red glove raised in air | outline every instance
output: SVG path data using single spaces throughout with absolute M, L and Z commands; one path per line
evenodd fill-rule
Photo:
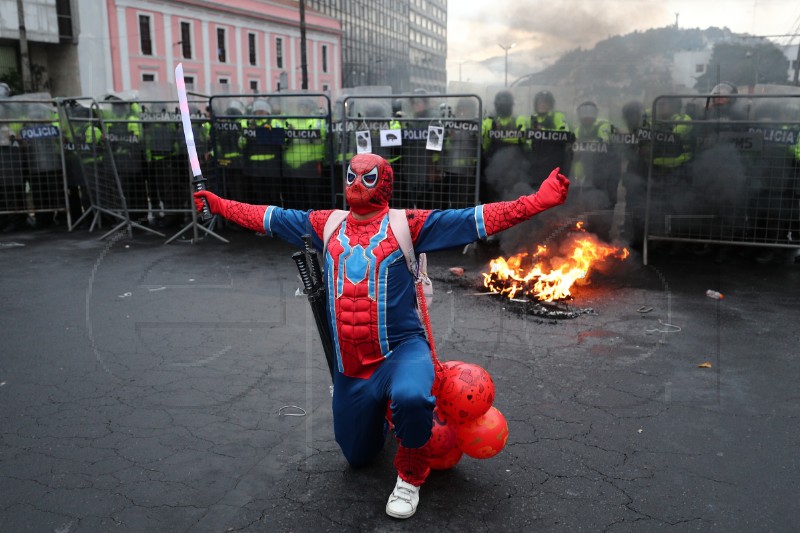
M 541 212 L 561 204 L 566 200 L 570 182 L 566 176 L 560 173 L 560 168 L 555 168 L 541 185 L 536 193 L 511 201 L 485 204 L 483 212 L 487 236 L 509 228 L 524 221 Z
M 199 213 L 203 211 L 203 199 L 207 203 L 208 207 L 212 214 L 219 215 L 248 229 L 262 233 L 265 231 L 264 224 L 264 217 L 267 207 L 264 205 L 253 205 L 224 199 L 206 190 L 194 192 L 194 198 L 195 206 Z
M 541 185 L 538 191 L 531 195 L 522 198 L 530 201 L 533 211 L 530 216 L 540 212 L 562 204 L 566 199 L 570 183 L 567 177 L 560 173 L 560 168 L 555 168 Z

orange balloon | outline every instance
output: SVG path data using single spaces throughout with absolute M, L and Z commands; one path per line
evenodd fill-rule
M 451 450 L 440 457 L 432 458 L 434 457 L 429 458 L 429 465 L 431 469 L 438 470 L 444 470 L 452 468 L 459 462 L 463 455 L 463 452 L 457 447 L 453 447 Z
M 466 422 L 456 427 L 457 437 L 457 446 L 468 456 L 479 459 L 485 459 L 497 455 L 504 447 L 508 438 L 508 425 L 502 413 L 492 406 L 486 413 L 476 419 Z

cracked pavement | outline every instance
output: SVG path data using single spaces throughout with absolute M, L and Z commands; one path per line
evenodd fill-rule
M 289 245 L 240 231 L 225 231 L 232 243 L 165 244 L 148 235 L 98 241 L 95 234 L 45 230 L 2 235 L 2 344 L 0 370 L 0 531 L 406 531 L 785 531 L 797 528 L 800 391 L 799 330 L 800 266 L 760 265 L 742 258 L 720 266 L 708 258 L 655 256 L 647 268 L 637 257 L 576 291 L 573 306 L 596 311 L 573 319 L 544 320 L 522 314 L 507 302 L 474 293 L 485 258 L 478 253 L 440 252 L 430 256 L 436 293 L 431 312 L 440 358 L 475 362 L 490 371 L 496 386 L 496 405 L 509 423 L 509 442 L 501 454 L 485 461 L 466 457 L 452 470 L 433 473 L 422 490 L 418 514 L 404 523 L 385 516 L 384 507 L 395 480 L 392 440 L 375 465 L 357 471 L 348 467 L 332 437 L 328 373 L 306 298 L 294 295 L 299 284 Z M 720 302 L 704 296 L 708 287 L 726 294 Z M 466 268 L 464 279 L 447 272 L 452 265 Z

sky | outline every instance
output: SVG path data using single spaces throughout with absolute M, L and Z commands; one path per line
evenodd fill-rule
M 508 52 L 508 73 L 509 83 L 521 75 L 538 71 L 551 64 L 565 52 L 576 48 L 591 49 L 597 42 L 612 36 L 676 24 L 682 28 L 729 27 L 733 32 L 760 35 L 800 34 L 800 1 L 795 0 L 509 0 L 448 0 L 448 57 L 447 62 L 448 80 L 490 84 L 503 84 L 505 52 L 501 46 L 515 45 Z M 478 63 L 495 57 L 492 69 Z M 790 38 L 772 39 L 786 44 Z M 791 42 L 796 44 L 800 39 L 799 35 Z

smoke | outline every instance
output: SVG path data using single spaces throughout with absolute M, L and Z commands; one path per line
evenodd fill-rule
M 493 200 L 506 200 L 515 198 L 522 194 L 528 194 L 533 191 L 529 184 L 529 164 L 523 153 L 516 147 L 507 147 L 500 150 L 490 157 L 485 171 L 486 183 L 490 188 L 487 197 Z
M 590 49 L 598 42 L 613 35 L 626 34 L 636 29 L 663 26 L 670 22 L 674 14 L 666 4 L 653 2 L 635 2 L 615 0 L 600 3 L 595 0 L 574 0 L 567 2 L 536 2 L 535 9 L 528 3 L 509 0 L 497 0 L 493 2 L 467 2 L 459 1 L 456 14 L 448 28 L 448 42 L 449 54 L 459 58 L 484 57 L 484 69 L 471 68 L 468 75 L 473 81 L 483 80 L 487 68 L 496 76 L 505 69 L 504 52 L 494 44 L 517 45 L 508 52 L 509 77 L 518 76 L 539 70 L 552 63 L 566 52 L 578 48 Z
M 722 233 L 727 233 L 736 224 L 735 219 L 741 216 L 741 211 L 748 205 L 748 179 L 741 153 L 733 144 L 720 143 L 698 154 L 691 165 L 691 188 L 685 188 L 688 192 L 683 193 L 677 208 L 679 212 L 684 210 L 690 214 L 711 213 L 715 218 L 713 224 L 719 227 Z
M 590 185 L 584 185 L 573 182 L 566 202 L 562 205 L 539 214 L 525 222 L 500 233 L 497 237 L 501 252 L 505 255 L 512 255 L 524 251 L 535 250 L 537 245 L 552 245 L 560 239 L 563 232 L 580 221 L 586 222 L 588 231 L 598 233 L 598 239 L 608 242 L 613 205 L 607 193 Z M 513 146 L 500 150 L 490 158 L 485 171 L 485 179 L 482 186 L 488 188 L 485 197 L 490 201 L 514 200 L 520 197 L 536 192 L 540 183 L 548 176 L 531 176 L 531 166 L 525 155 Z M 567 175 L 567 169 L 561 172 Z
M 543 50 L 567 50 L 581 47 L 588 48 L 600 41 L 613 35 L 629 33 L 633 26 L 664 25 L 672 15 L 664 4 L 623 1 L 608 1 L 600 3 L 594 0 L 575 0 L 567 2 L 539 2 L 534 10 L 522 2 L 514 2 L 506 22 L 510 32 L 519 36 L 535 34 L 537 47 Z

